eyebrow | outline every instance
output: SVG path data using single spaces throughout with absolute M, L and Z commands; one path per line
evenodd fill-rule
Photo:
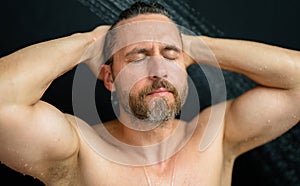
M 149 52 L 149 49 L 145 48 L 136 47 L 134 48 L 133 49 L 124 55 L 127 57 L 134 54 L 144 54 Z M 166 45 L 162 47 L 161 51 L 168 50 L 172 50 L 179 53 L 180 51 L 181 53 L 181 49 L 180 49 L 174 45 Z
M 181 52 L 181 49 L 180 49 L 174 45 L 167 45 L 163 47 L 162 50 L 172 50 L 176 52 Z

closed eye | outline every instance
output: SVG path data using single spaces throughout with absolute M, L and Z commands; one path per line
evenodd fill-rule
M 125 55 L 127 60 L 125 61 L 132 62 L 137 62 L 141 61 L 146 58 L 148 52 L 147 49 L 143 48 L 135 48 L 129 52 Z
M 128 62 L 139 62 L 144 60 L 147 56 L 143 54 L 138 54 L 138 55 L 130 57 L 129 59 L 128 57 Z
M 170 46 L 168 46 L 164 48 L 162 52 L 163 57 L 170 60 L 176 60 L 180 55 L 180 50 L 176 47 Z

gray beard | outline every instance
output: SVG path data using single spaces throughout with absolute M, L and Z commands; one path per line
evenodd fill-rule
M 117 101 L 126 113 L 136 119 L 143 120 L 141 121 L 152 123 L 160 123 L 175 118 L 177 114 L 179 114 L 181 107 L 181 103 L 179 99 L 179 97 L 178 96 L 176 101 L 170 105 L 168 105 L 168 100 L 164 97 L 160 97 L 154 98 L 149 101 L 148 105 L 146 105 L 144 101 L 144 97 L 136 98 L 129 96 L 129 99 L 127 103 L 123 101 Z M 117 96 L 115 95 L 113 99 L 118 100 Z
M 168 100 L 165 98 L 153 98 L 149 103 L 148 108 L 149 108 L 146 115 L 147 115 L 147 117 L 146 119 L 148 122 L 155 123 L 163 122 L 172 119 L 174 119 L 176 115 L 179 111 L 172 105 L 170 109 L 167 102 Z
M 182 96 L 183 100 L 182 100 L 176 89 L 166 82 L 158 82 L 153 83 L 152 87 L 148 87 L 146 88 L 136 95 L 132 95 L 126 91 L 122 91 L 116 87 L 118 91 L 116 91 L 120 106 L 121 106 L 126 113 L 130 115 L 134 119 L 138 119 L 144 121 L 144 122 L 159 123 L 170 120 L 175 118 L 178 113 L 179 115 L 182 105 L 182 101 L 184 101 L 187 95 L 187 88 L 183 89 Z M 165 87 L 172 90 L 174 98 L 174 102 L 169 104 L 168 101 L 169 101 L 167 97 L 154 97 L 146 104 L 145 100 L 148 93 L 155 89 L 160 87 Z M 126 96 L 129 100 L 125 100 Z

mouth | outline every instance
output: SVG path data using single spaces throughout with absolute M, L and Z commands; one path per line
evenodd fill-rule
M 173 92 L 166 88 L 159 88 L 157 89 L 152 91 L 147 95 L 150 96 L 166 96 L 170 94 L 173 94 Z

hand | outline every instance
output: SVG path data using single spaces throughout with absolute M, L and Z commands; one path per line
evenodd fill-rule
M 196 62 L 191 55 L 191 52 L 192 42 L 194 38 L 194 36 L 193 36 L 182 34 L 183 46 L 184 62 L 186 68 L 190 66 L 192 64 L 196 63 Z
M 89 33 L 91 34 L 93 38 L 93 42 L 84 53 L 82 58 L 85 59 L 83 62 L 87 64 L 95 76 L 101 79 L 100 77 L 100 73 L 99 73 L 101 66 L 104 62 L 103 55 L 103 50 L 105 39 L 106 34 L 108 31 L 110 27 L 111 26 L 105 25 L 103 26 L 99 26 L 96 28 L 91 32 Z
M 209 38 L 205 36 L 195 36 L 182 34 L 183 45 L 183 49 L 185 62 L 185 66 L 187 67 L 195 63 L 201 63 L 214 64 L 216 61 L 215 57 L 213 53 L 206 43 L 205 40 Z

